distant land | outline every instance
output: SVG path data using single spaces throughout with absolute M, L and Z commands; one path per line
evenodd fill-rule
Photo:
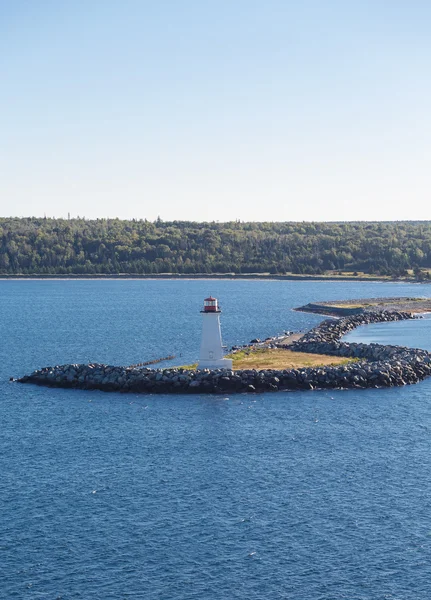
M 308 279 L 403 280 L 429 281 L 431 269 L 431 221 L 367 222 L 206 222 L 103 219 L 89 220 L 82 218 L 69 219 L 33 218 L 0 218 L 0 277 L 220 277 Z

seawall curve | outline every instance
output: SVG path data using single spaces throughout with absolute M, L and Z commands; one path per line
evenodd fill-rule
M 431 353 L 424 350 L 398 346 L 389 346 L 377 344 L 348 343 L 340 341 L 343 335 L 360 325 L 416 318 L 406 311 L 372 311 L 336 320 L 330 319 L 324 321 L 304 335 L 302 339 L 289 346 L 291 350 L 348 357 L 356 360 L 345 365 L 278 370 L 206 370 L 198 371 L 179 368 L 157 369 L 122 367 L 100 364 L 69 364 L 43 368 L 21 378 L 17 382 L 55 387 L 138 393 L 235 393 L 285 390 L 389 387 L 416 383 L 431 374 Z

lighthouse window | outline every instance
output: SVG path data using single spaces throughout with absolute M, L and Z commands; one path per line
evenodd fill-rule
M 213 359 L 214 357 L 214 353 L 215 352 L 211 351 L 209 353 L 209 359 Z

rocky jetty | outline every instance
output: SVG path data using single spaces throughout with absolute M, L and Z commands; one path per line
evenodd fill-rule
M 301 340 L 289 347 L 292 349 L 298 350 L 302 345 L 311 342 L 324 342 L 339 341 L 344 335 L 360 326 L 374 323 L 416 319 L 420 317 L 407 311 L 384 310 L 368 311 L 360 314 L 338 319 L 327 319 L 302 336 Z
M 331 316 L 344 317 L 353 315 L 362 314 L 369 311 L 374 312 L 388 311 L 418 313 L 431 312 L 431 298 L 403 297 L 381 297 L 379 298 L 367 298 L 309 303 L 294 310 Z
M 346 357 L 354 360 L 344 365 L 280 370 L 189 370 L 180 368 L 154 369 L 131 367 L 121 367 L 99 364 L 72 364 L 43 368 L 21 378 L 19 382 L 56 387 L 94 389 L 109 391 L 143 393 L 215 393 L 256 392 L 285 390 L 388 387 L 416 383 L 431 374 L 431 354 L 424 350 L 375 344 L 347 343 L 341 341 L 342 336 L 360 325 L 373 323 L 415 318 L 411 313 L 398 311 L 370 311 L 362 314 L 335 320 L 326 320 L 303 336 L 300 340 L 286 347 L 290 350 Z

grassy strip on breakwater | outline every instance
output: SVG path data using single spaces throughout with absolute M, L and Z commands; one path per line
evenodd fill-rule
M 294 369 L 315 366 L 313 367 L 343 365 L 356 359 L 319 354 L 316 354 L 292 351 L 284 348 L 264 348 L 250 346 L 239 351 L 226 355 L 226 358 L 230 358 L 233 362 L 232 367 L 234 371 L 246 369 L 260 370 L 265 369 Z M 196 370 L 197 363 L 185 365 L 176 368 L 191 370 Z
M 348 363 L 351 359 L 320 354 L 314 354 L 292 351 L 287 349 L 275 348 L 255 348 L 251 347 L 228 355 L 227 358 L 231 358 L 233 362 L 233 370 L 250 369 L 289 369 L 315 366 L 336 365 L 340 365 Z

